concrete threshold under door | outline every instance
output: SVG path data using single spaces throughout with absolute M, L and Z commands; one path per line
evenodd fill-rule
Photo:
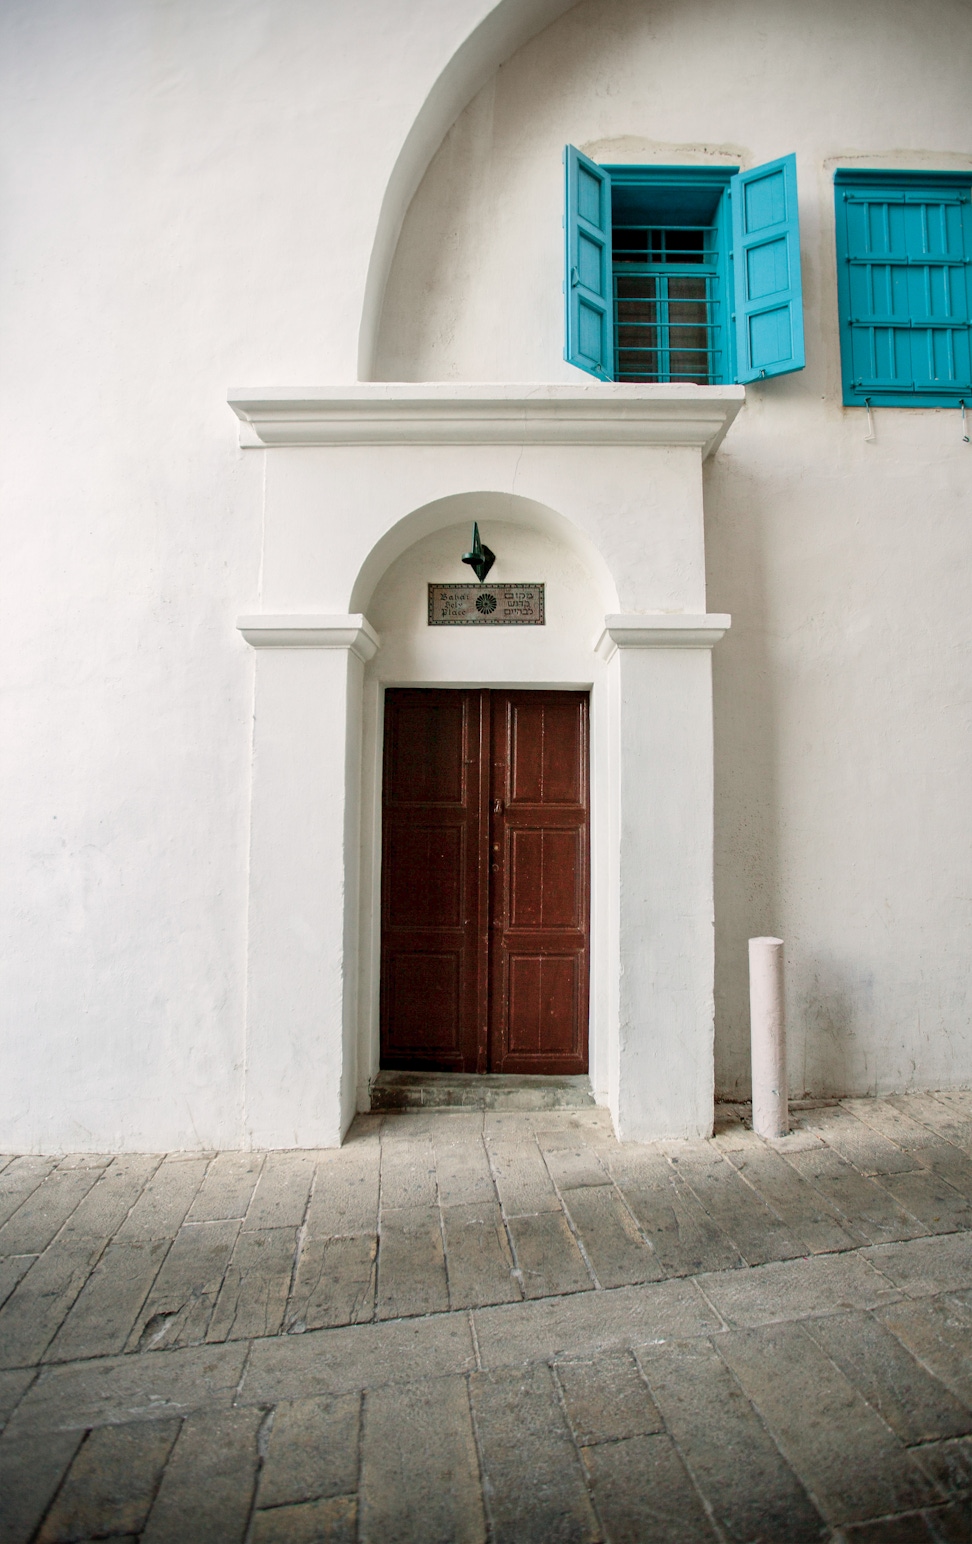
M 531 1111 L 593 1107 L 595 1103 L 588 1076 L 513 1075 L 383 1070 L 376 1076 L 371 1088 L 371 1110 L 449 1108 L 460 1107 L 496 1110 Z

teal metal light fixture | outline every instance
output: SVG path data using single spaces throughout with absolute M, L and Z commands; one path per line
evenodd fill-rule
M 471 550 L 463 555 L 461 561 L 471 567 L 475 573 L 480 583 L 484 582 L 487 575 L 495 561 L 495 555 L 488 547 L 482 544 L 478 528 L 478 523 L 474 523 L 472 546 Z

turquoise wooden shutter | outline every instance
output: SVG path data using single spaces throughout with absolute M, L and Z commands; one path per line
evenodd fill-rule
M 614 378 L 614 345 L 610 175 L 570 145 L 565 149 L 566 183 L 566 272 L 564 286 L 566 305 L 566 360 L 606 381 Z
M 884 406 L 900 400 L 938 398 L 928 405 L 941 405 L 972 392 L 970 263 L 972 227 L 968 193 L 955 187 L 927 191 L 903 186 L 838 188 L 839 290 L 846 401 L 871 399 Z
M 734 315 L 738 382 L 746 382 L 803 369 L 805 362 L 795 155 L 790 155 L 734 176 L 730 184 L 732 206 Z

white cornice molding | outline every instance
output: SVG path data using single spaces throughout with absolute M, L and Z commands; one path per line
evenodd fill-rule
M 701 614 L 655 613 L 653 614 L 606 615 L 604 629 L 595 643 L 595 652 L 607 662 L 618 649 L 671 648 L 712 648 L 732 625 L 729 614 Z
M 709 387 L 684 384 L 617 384 L 592 382 L 590 386 L 431 382 L 427 383 L 363 383 L 307 389 L 231 389 L 228 403 L 241 421 L 240 442 L 244 447 L 289 446 L 536 444 L 696 446 L 705 458 L 718 446 L 745 400 L 744 386 Z
M 256 648 L 347 649 L 366 663 L 374 657 L 380 645 L 380 638 L 362 613 L 342 616 L 284 615 L 249 615 L 238 618 L 236 626 L 248 643 Z

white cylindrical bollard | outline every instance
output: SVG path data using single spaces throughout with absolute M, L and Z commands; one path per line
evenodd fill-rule
M 789 1132 L 788 1095 L 783 978 L 783 941 L 772 937 L 749 939 L 749 956 L 753 1114 L 753 1130 L 762 1137 L 781 1137 Z

